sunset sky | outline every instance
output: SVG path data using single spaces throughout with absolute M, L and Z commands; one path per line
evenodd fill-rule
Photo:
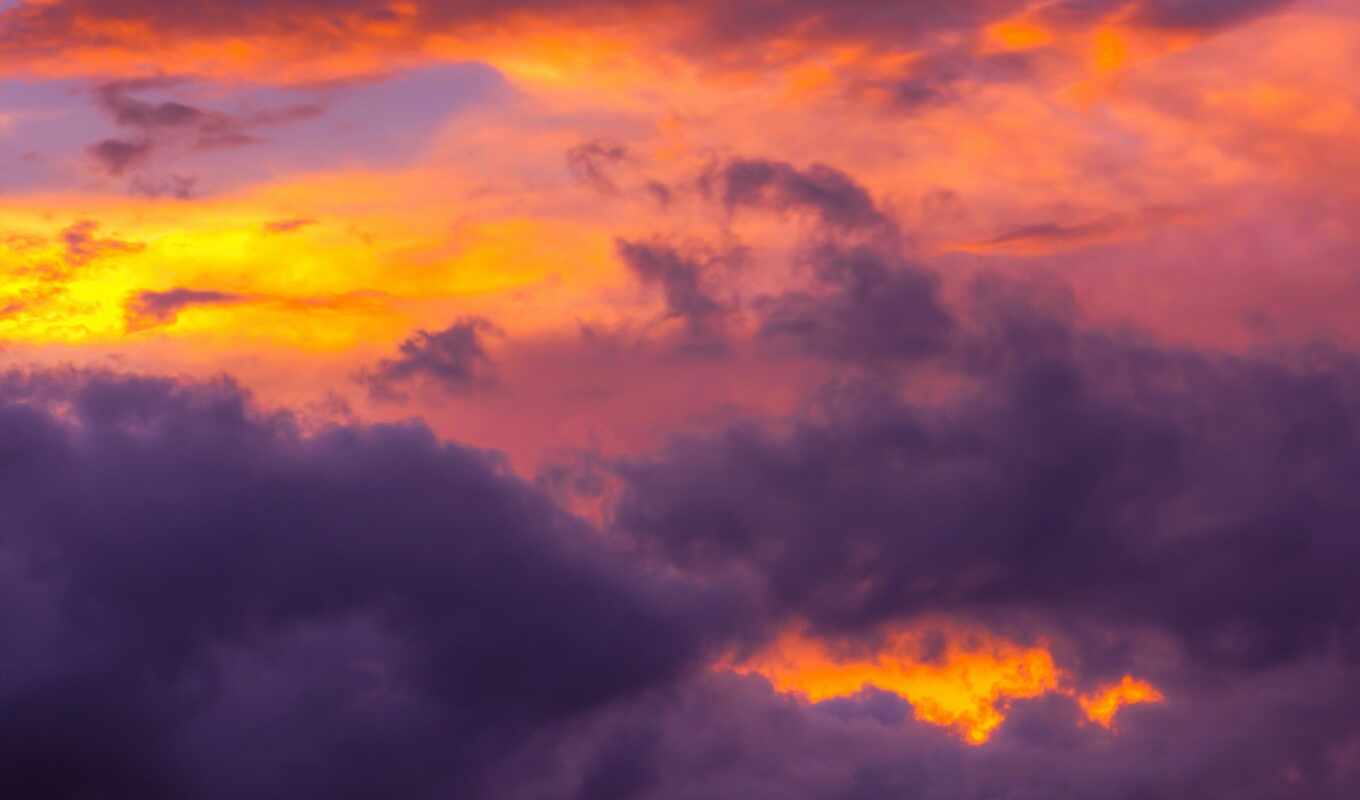
M 0 0 L 0 687 L 0 794 L 8 798 L 522 800 L 1068 800 L 1360 797 L 1360 76 L 1360 4 L 1345 0 Z

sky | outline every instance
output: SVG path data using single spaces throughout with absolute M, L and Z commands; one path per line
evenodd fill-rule
M 1360 8 L 1347 0 L 242 0 L 3 0 L 0 4 L 0 640 L 0 794 L 22 798 L 512 800 L 1354 798 L 1360 788 L 1360 317 Z

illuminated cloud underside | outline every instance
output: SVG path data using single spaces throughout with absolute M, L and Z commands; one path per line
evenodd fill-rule
M 1112 729 L 1119 709 L 1128 705 L 1163 702 L 1165 698 L 1154 686 L 1126 675 L 1118 682 L 1080 695 L 1071 685 L 1071 678 L 1056 665 L 1049 650 L 1042 646 L 1021 646 L 977 632 L 948 634 L 928 629 L 924 632 L 903 629 L 890 635 L 867 655 L 840 652 L 803 633 L 787 633 L 762 653 L 719 667 L 743 674 L 758 674 L 768 679 L 778 691 L 798 694 L 813 702 L 853 696 L 870 687 L 900 695 L 910 703 L 918 720 L 950 728 L 973 745 L 984 745 L 1003 722 L 1011 702 L 1055 693 L 1073 697 L 1090 721 Z

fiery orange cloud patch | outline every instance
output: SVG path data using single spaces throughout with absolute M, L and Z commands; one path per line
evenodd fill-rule
M 1070 676 L 1057 665 L 1048 647 L 1042 643 L 1026 646 L 979 631 L 941 630 L 932 627 L 895 631 L 873 652 L 843 649 L 798 630 L 791 630 L 753 657 L 720 663 L 718 669 L 767 678 L 779 692 L 801 695 L 812 702 L 852 696 L 869 687 L 894 693 L 911 702 L 917 720 L 948 728 L 972 745 L 984 745 L 1004 722 L 1011 702 L 1055 693 L 1075 698 L 1089 720 L 1109 730 L 1119 709 L 1129 704 L 1162 702 L 1165 696 L 1149 683 L 1126 676 L 1119 683 L 1080 695 L 1071 686 Z
M 1125 675 L 1120 682 L 1088 695 L 1079 696 L 1078 701 L 1088 719 L 1108 729 L 1112 728 L 1116 714 L 1123 706 L 1150 703 L 1159 703 L 1165 700 L 1164 695 L 1155 687 L 1144 681 L 1138 680 L 1129 675 Z

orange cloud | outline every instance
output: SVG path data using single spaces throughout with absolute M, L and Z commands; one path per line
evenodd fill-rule
M 912 704 L 917 720 L 948 728 L 973 745 L 984 745 L 1005 720 L 1011 703 L 1054 693 L 1074 698 L 1091 721 L 1111 730 L 1116 713 L 1125 705 L 1164 701 L 1163 695 L 1150 684 L 1126 676 L 1120 683 L 1080 696 L 1071 685 L 1071 677 L 1058 666 L 1045 643 L 1023 645 L 979 630 L 967 630 L 947 625 L 902 629 L 889 633 L 878 647 L 842 648 L 796 629 L 786 632 L 771 645 L 751 657 L 720 663 L 718 669 L 763 676 L 780 692 L 797 694 L 812 702 L 852 696 L 870 687 L 897 694 Z
M 1125 675 L 1120 682 L 1087 695 L 1078 697 L 1078 702 L 1089 719 L 1107 729 L 1113 729 L 1115 716 L 1122 707 L 1130 705 L 1164 702 L 1165 697 L 1159 690 L 1147 682 L 1136 679 L 1129 675 Z

